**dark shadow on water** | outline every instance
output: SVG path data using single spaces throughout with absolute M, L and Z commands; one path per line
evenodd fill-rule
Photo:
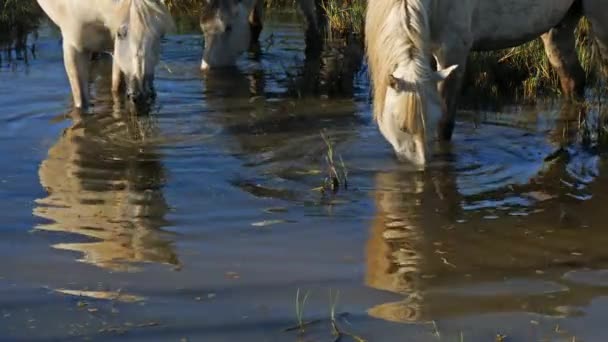
M 289 82 L 288 93 L 291 97 L 325 96 L 332 98 L 341 97 L 350 97 L 354 96 L 355 80 L 363 64 L 364 48 L 361 39 L 354 36 L 350 36 L 343 39 L 324 40 L 322 46 L 306 51 L 303 65 L 296 71 L 285 71 Z

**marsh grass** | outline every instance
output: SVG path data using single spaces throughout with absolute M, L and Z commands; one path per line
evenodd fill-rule
M 310 295 L 310 291 L 306 291 L 302 296 L 300 289 L 298 287 L 296 294 L 295 306 L 296 316 L 296 325 L 288 328 L 284 329 L 285 332 L 293 331 L 297 330 L 299 334 L 304 334 L 306 330 L 306 327 L 317 323 L 321 322 L 321 320 L 304 321 L 304 308 L 308 299 Z
M 325 322 L 329 322 L 330 330 L 334 342 L 341 341 L 345 336 L 356 342 L 366 342 L 366 340 L 360 336 L 349 332 L 341 328 L 338 321 L 348 315 L 345 313 L 337 314 L 336 309 L 338 305 L 340 295 L 339 291 L 329 291 L 329 318 L 321 319 L 317 319 L 309 321 L 304 321 L 303 314 L 304 306 L 310 294 L 307 290 L 303 297 L 299 288 L 296 293 L 296 301 L 295 305 L 297 325 L 284 329 L 285 332 L 296 331 L 302 336 L 307 333 L 306 328 Z
M 328 27 L 328 35 L 333 36 L 338 35 L 342 37 L 352 34 L 362 36 L 364 29 L 364 24 L 366 4 L 366 0 L 327 0 L 321 2 L 321 6 L 327 19 Z
M 35 0 L 0 0 L 0 45 L 5 48 L 12 48 L 21 49 L 25 47 L 26 43 L 27 35 L 38 27 L 43 16 L 43 12 Z
M 466 102 L 485 102 L 518 101 L 533 102 L 538 98 L 559 95 L 560 91 L 559 78 L 546 57 L 542 40 L 539 38 L 526 44 L 514 48 L 495 51 L 472 53 L 467 64 L 467 72 L 463 89 L 463 94 Z M 351 33 L 363 37 L 366 1 L 362 0 L 322 0 L 321 5 L 326 15 L 330 34 L 342 36 Z M 588 79 L 588 89 L 598 90 L 603 83 L 606 73 L 602 65 L 595 42 L 592 37 L 590 24 L 586 19 L 582 19 L 576 31 L 578 56 Z
M 472 53 L 468 61 L 463 95 L 469 101 L 476 99 L 484 101 L 502 99 L 532 102 L 541 97 L 554 96 L 560 94 L 560 85 L 558 76 L 551 66 L 545 53 L 542 41 L 539 38 L 526 44 L 509 49 L 487 52 L 478 52 Z M 582 19 L 576 31 L 578 56 L 587 77 L 587 88 L 598 91 L 605 75 L 595 42 L 591 35 L 589 21 Z
M 165 3 L 170 12 L 175 15 L 188 16 L 195 16 L 199 15 L 203 4 L 204 0 L 165 0 Z
M 320 134 L 327 148 L 325 155 L 325 158 L 327 170 L 327 175 L 323 182 L 322 191 L 330 191 L 334 193 L 338 192 L 341 189 L 348 190 L 348 171 L 344 162 L 341 156 L 335 152 L 332 141 L 330 139 L 323 131 Z

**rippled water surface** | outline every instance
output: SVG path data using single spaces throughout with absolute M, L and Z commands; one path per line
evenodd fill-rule
M 73 340 L 254 341 L 333 340 L 328 320 L 333 307 L 339 328 L 371 341 L 490 341 L 503 334 L 514 341 L 603 341 L 608 308 L 607 160 L 600 149 L 582 144 L 576 132 L 579 111 L 559 104 L 507 109 L 502 112 L 461 112 L 453 143 L 439 151 L 436 160 L 425 172 L 397 162 L 371 118 L 365 69 L 358 70 L 361 48 L 335 48 L 321 59 L 304 57 L 302 27 L 288 17 L 275 19 L 265 28 L 261 57 L 242 57 L 237 70 L 201 75 L 198 70 L 201 47 L 200 34 L 168 36 L 157 78 L 158 99 L 149 116 L 135 116 L 108 94 L 110 64 L 105 58 L 94 63 L 94 109 L 84 115 L 72 111 L 58 37 L 46 29 L 37 41 L 36 55 L 25 60 L 2 58 L 0 72 L 0 156 L 0 255 L 0 340 Z M 315 191 L 323 183 L 326 168 L 323 130 L 348 169 L 348 189 L 332 194 Z M 313 321 L 302 334 L 284 329 L 297 324 L 296 296 L 300 296 L 303 321 Z

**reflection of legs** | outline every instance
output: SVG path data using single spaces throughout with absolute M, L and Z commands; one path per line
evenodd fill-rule
M 439 123 L 438 135 L 440 140 L 450 141 L 451 139 L 455 124 L 455 119 L 457 107 L 457 101 L 461 90 L 466 68 L 466 64 L 469 48 L 461 48 L 455 49 L 444 49 L 438 52 L 436 56 L 438 65 L 438 69 L 443 69 L 457 64 L 458 66 L 445 81 L 441 82 L 438 87 L 440 95 L 443 101 L 444 109 L 444 114 Z
M 63 47 L 65 69 L 69 79 L 74 101 L 74 106 L 78 108 L 86 107 L 88 104 L 88 78 L 89 54 L 78 50 L 74 47 L 64 40 Z
M 576 51 L 574 31 L 580 19 L 579 15 L 571 15 L 559 25 L 543 35 L 542 38 L 547 56 L 551 64 L 557 72 L 560 78 L 561 86 L 564 96 L 570 99 L 577 97 L 581 97 L 584 95 L 585 79 L 585 74 L 580 64 Z

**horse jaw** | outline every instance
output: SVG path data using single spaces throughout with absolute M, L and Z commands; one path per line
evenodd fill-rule
M 407 161 L 419 166 L 423 166 L 427 164 L 429 160 L 429 155 L 430 147 L 422 134 L 413 134 L 403 131 L 398 123 L 396 116 L 393 111 L 391 114 L 381 117 L 378 122 L 379 128 L 384 137 L 392 146 L 398 159 L 402 161 Z
M 391 81 L 386 91 L 383 112 L 378 121 L 380 131 L 392 146 L 398 158 L 403 161 L 408 161 L 416 165 L 425 166 L 431 159 L 433 143 L 437 138 L 439 122 L 445 110 L 441 104 L 436 85 L 450 76 L 457 66 L 452 66 L 439 70 L 432 75 L 429 80 L 416 82 L 409 65 L 405 63 L 399 65 L 390 77 Z M 411 127 L 405 127 L 404 123 L 407 107 L 406 97 L 422 90 L 423 94 L 418 94 L 424 102 L 420 110 L 424 111 L 421 118 L 415 118 L 409 122 L 418 122 Z

